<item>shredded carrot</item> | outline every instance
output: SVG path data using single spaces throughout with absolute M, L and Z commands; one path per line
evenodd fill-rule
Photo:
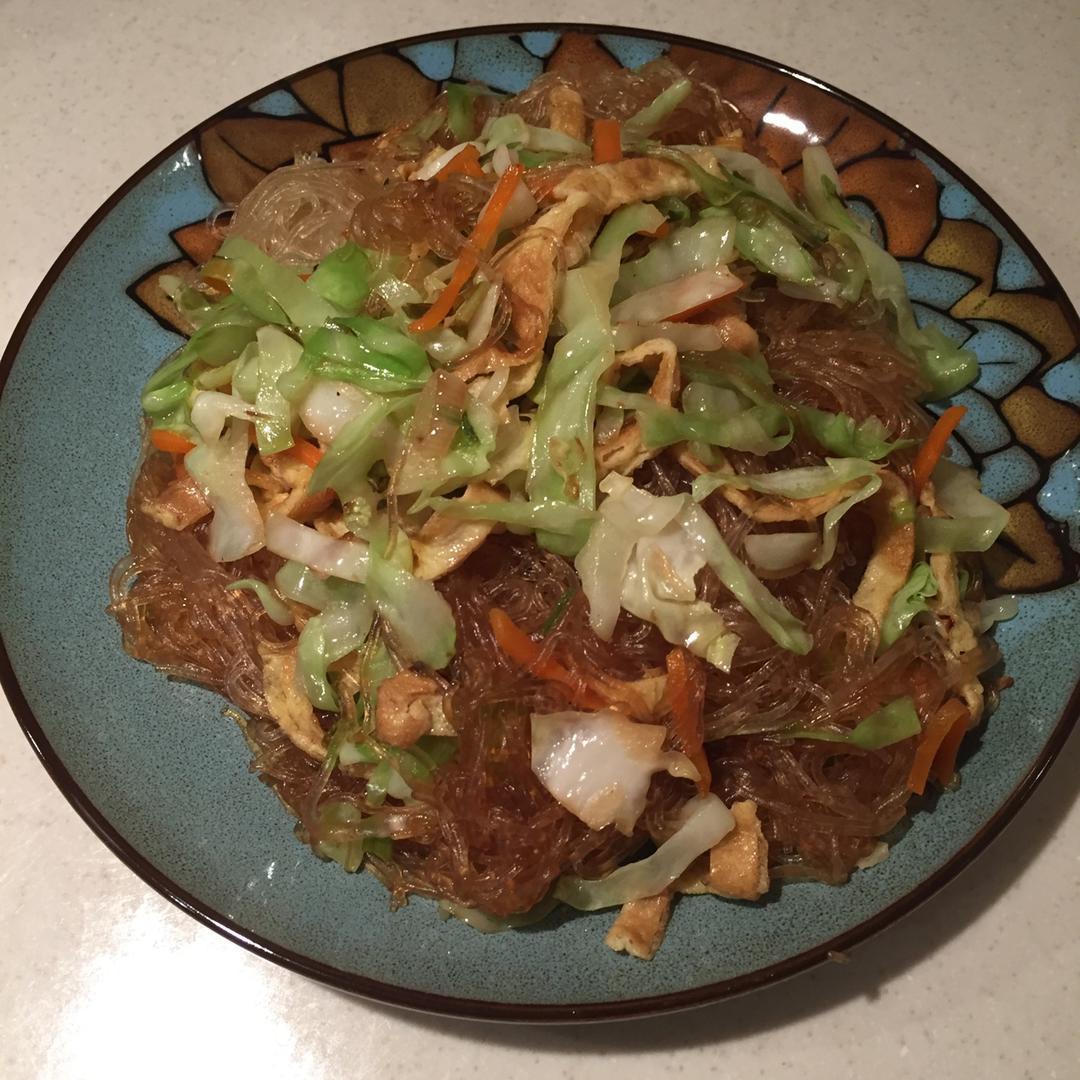
M 700 794 L 707 794 L 711 788 L 711 770 L 704 748 L 703 711 L 704 683 L 696 663 L 686 649 L 676 648 L 668 653 L 666 660 L 667 674 L 666 690 L 671 709 L 670 727 L 677 745 L 688 757 L 699 773 L 698 787 Z
M 150 441 L 155 448 L 167 453 L 184 455 L 195 447 L 194 443 L 178 433 L 162 428 L 153 428 L 150 433 Z
M 933 763 L 931 774 L 936 781 L 946 788 L 951 783 L 955 774 L 956 759 L 961 743 L 968 730 L 969 714 L 965 708 L 964 713 L 957 718 L 943 740 Z
M 937 420 L 918 452 L 913 465 L 913 486 L 916 498 L 928 480 L 945 449 L 950 436 L 967 411 L 965 406 L 950 406 Z
M 542 648 L 514 623 L 506 612 L 498 608 L 492 608 L 489 612 L 489 621 L 497 643 L 504 653 L 517 664 L 541 679 L 561 684 L 569 690 L 569 695 L 573 703 L 586 710 L 596 710 L 604 707 L 605 702 L 585 685 L 583 680 L 552 657 L 544 657 Z
M 455 300 L 476 269 L 479 255 L 495 237 L 499 223 L 517 187 L 522 171 L 520 164 L 514 163 L 507 168 L 499 179 L 491 196 L 481 212 L 476 225 L 460 254 L 452 277 L 437 299 L 423 315 L 409 324 L 409 329 L 415 333 L 434 330 L 448 314 Z
M 469 142 L 436 173 L 435 179 L 441 181 L 454 174 L 460 173 L 475 178 L 482 178 L 484 174 L 479 159 L 479 152 L 476 146 Z
M 315 468 L 324 455 L 324 451 L 314 444 L 302 438 L 297 438 L 293 446 L 284 451 L 311 468 Z
M 907 788 L 915 794 L 923 794 L 936 756 L 950 730 L 958 723 L 966 723 L 969 715 L 966 707 L 955 697 L 945 702 L 933 715 L 924 730 L 916 751 L 907 782 Z
M 649 237 L 655 239 L 663 238 L 669 234 L 671 230 L 670 222 L 664 220 L 654 231 L 643 234 Z
M 621 135 L 621 127 L 618 120 L 601 118 L 594 121 L 593 126 L 593 159 L 596 164 L 614 163 L 622 160 Z

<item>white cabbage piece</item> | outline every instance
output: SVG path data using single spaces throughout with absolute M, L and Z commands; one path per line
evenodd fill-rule
M 698 856 L 711 849 L 735 828 L 735 818 L 729 809 L 714 793 L 690 799 L 683 809 L 682 823 L 677 831 L 648 857 L 620 867 L 602 879 L 590 880 L 567 876 L 560 878 L 553 893 L 557 899 L 579 910 L 595 910 L 617 906 L 636 900 L 658 895 L 671 885 Z
M 264 541 L 263 521 L 251 490 L 245 479 L 245 469 L 250 437 L 248 424 L 231 420 L 229 429 L 219 438 L 202 442 L 186 454 L 185 466 L 192 477 L 202 489 L 214 512 L 209 531 L 207 549 L 212 558 L 219 562 L 235 561 L 260 549 Z
M 570 711 L 532 715 L 532 770 L 556 800 L 595 831 L 613 823 L 622 834 L 630 836 L 644 808 L 652 774 L 666 770 L 672 775 L 697 780 L 698 772 L 683 753 L 661 750 L 667 732 L 664 726 L 636 723 L 614 710 L 606 709 L 595 713 Z
M 590 609 L 591 624 L 598 635 L 609 640 L 621 607 L 656 626 L 670 643 L 683 646 L 723 670 L 728 670 L 739 638 L 709 604 L 697 599 L 695 577 L 704 566 L 711 566 L 725 586 L 775 640 L 785 648 L 805 655 L 812 642 L 802 625 L 730 551 L 710 518 L 687 495 L 656 497 L 635 487 L 630 479 L 612 472 L 599 485 L 607 497 L 599 506 L 599 516 L 575 562 Z

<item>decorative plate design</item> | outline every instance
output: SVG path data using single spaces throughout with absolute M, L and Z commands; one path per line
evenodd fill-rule
M 340 987 L 401 1004 L 466 1015 L 537 1020 L 629 1015 L 705 1002 L 794 973 L 869 935 L 927 896 L 968 862 L 1015 812 L 1056 753 L 1076 718 L 1077 653 L 1058 633 L 1080 616 L 1080 354 L 1078 317 L 1042 258 L 991 199 L 936 151 L 876 110 L 793 70 L 720 46 L 636 31 L 526 26 L 413 39 L 348 55 L 272 85 L 211 119 L 161 153 L 111 197 L 65 250 L 30 304 L 0 365 L 0 526 L 10 541 L 0 555 L 1 680 L 27 735 L 61 789 L 107 844 L 149 883 L 201 920 L 255 951 Z M 969 408 L 954 445 L 955 457 L 978 465 L 987 492 L 1010 507 L 1010 525 L 986 559 L 996 586 L 1025 595 L 1019 617 L 998 630 L 1015 686 L 965 762 L 961 788 L 940 798 L 933 813 L 914 813 L 908 835 L 883 865 L 839 888 L 789 884 L 778 901 L 755 907 L 692 897 L 680 903 L 661 954 L 647 965 L 610 954 L 600 943 L 611 914 L 565 918 L 532 930 L 486 938 L 459 924 L 442 924 L 423 900 L 391 916 L 378 883 L 323 864 L 287 835 L 288 820 L 270 793 L 245 774 L 247 751 L 213 694 L 170 682 L 124 656 L 105 612 L 107 571 L 123 549 L 123 500 L 138 449 L 137 390 L 182 331 L 157 281 L 161 272 L 208 259 L 218 243 L 206 220 L 217 208 L 238 201 L 265 173 L 305 152 L 345 158 L 370 137 L 422 113 L 447 79 L 480 81 L 514 93 L 542 72 L 638 65 L 665 54 L 681 66 L 696 65 L 755 123 L 760 140 L 784 170 L 797 174 L 802 146 L 823 142 L 836 162 L 846 191 L 902 265 L 918 315 L 979 354 L 980 380 L 954 399 Z M 84 425 L 77 460 L 57 436 L 58 422 Z

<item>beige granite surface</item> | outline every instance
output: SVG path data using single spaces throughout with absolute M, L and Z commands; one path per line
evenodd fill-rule
M 912 916 L 854 952 L 851 959 L 735 1001 L 676 1017 L 586 1028 L 502 1027 L 412 1015 L 354 1000 L 259 960 L 198 925 L 143 885 L 97 841 L 54 789 L 0 700 L 0 1076 L 12 1080 L 258 1077 L 266 1078 L 561 1077 L 657 1076 L 844 1078 L 1080 1078 L 1080 809 L 1075 803 L 1080 747 L 1076 738 L 1018 819 L 975 866 Z M 261 84 L 335 54 L 382 40 L 452 26 L 536 18 L 616 22 L 704 36 L 776 58 L 847 89 L 893 115 L 950 155 L 1006 207 L 1040 248 L 1075 300 L 1080 294 L 1080 233 L 1077 210 L 1080 127 L 1080 7 L 1075 0 L 861 3 L 856 0 L 730 0 L 681 4 L 632 0 L 567 3 L 388 3 L 197 0 L 0 0 L 0 207 L 0 342 L 5 340 L 38 282 L 65 243 L 106 196 L 158 149 L 208 114 Z

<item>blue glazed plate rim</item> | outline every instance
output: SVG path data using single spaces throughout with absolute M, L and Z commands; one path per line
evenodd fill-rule
M 1062 714 L 1032 766 L 985 824 L 945 863 L 897 901 L 842 934 L 784 960 L 743 975 L 678 992 L 607 1002 L 526 1005 L 460 998 L 401 987 L 335 968 L 274 943 L 238 925 L 176 884 L 123 837 L 74 780 L 28 704 L 0 636 L 0 684 L 28 741 L 61 793 L 104 844 L 148 885 L 195 919 L 257 955 L 336 988 L 382 1002 L 422 1011 L 490 1021 L 560 1022 L 617 1019 L 661 1013 L 706 1004 L 788 978 L 862 942 L 916 908 L 970 864 L 1003 829 L 1029 797 L 1063 747 L 1080 714 L 1080 683 L 1075 686 Z M 23 313 L 0 360 L 0 395 L 4 389 L 36 314 L 69 261 L 108 214 L 147 175 L 198 136 L 201 131 L 280 86 L 331 65 L 424 43 L 495 34 L 513 34 L 539 31 L 621 35 L 657 40 L 716 53 L 807 83 L 876 121 L 949 170 L 997 219 L 1044 278 L 1044 292 L 1060 306 L 1072 332 L 1080 338 L 1080 318 L 1050 267 L 1007 213 L 971 177 L 908 128 L 849 93 L 786 65 L 736 48 L 691 37 L 611 24 L 535 22 L 487 25 L 438 31 L 382 43 L 333 58 L 281 78 L 225 107 L 173 141 L 118 187 L 82 226 L 51 266 Z

